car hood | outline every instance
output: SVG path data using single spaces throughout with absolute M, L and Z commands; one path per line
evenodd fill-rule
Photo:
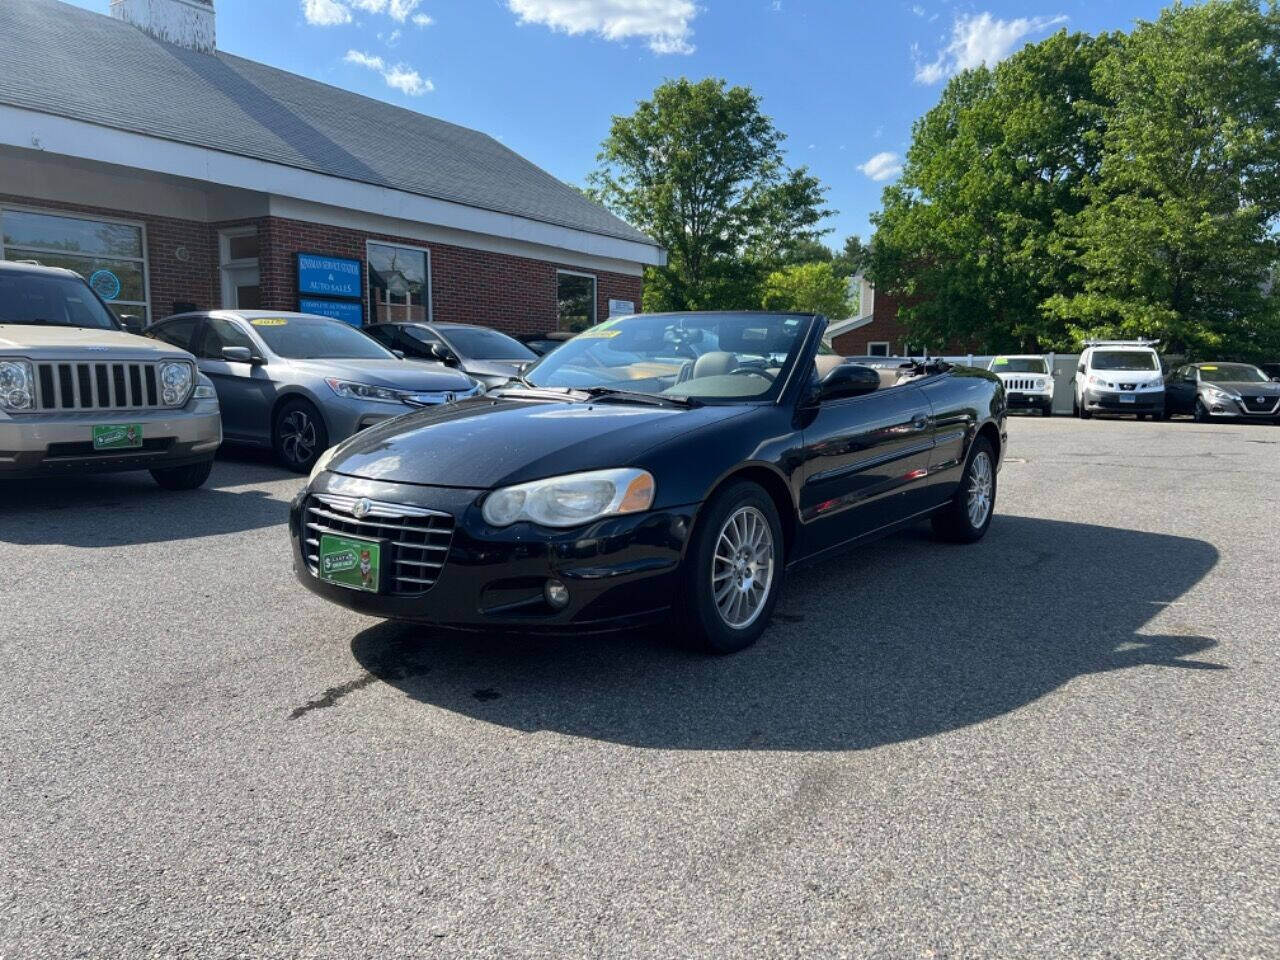
M 381 386 L 424 392 L 447 391 L 466 392 L 472 388 L 472 380 L 463 373 L 441 365 L 428 365 L 395 359 L 318 359 L 288 361 L 295 369 L 319 377 L 329 377 Z
M 1280 384 L 1274 383 L 1239 382 L 1213 383 L 1203 382 L 1200 389 L 1216 388 L 1240 396 L 1253 396 L 1280 397 Z
M 564 402 L 493 396 L 425 410 L 365 430 L 341 445 L 327 469 L 341 474 L 400 483 L 484 489 L 575 472 L 632 465 L 641 454 L 670 437 L 744 414 L 746 407 L 710 406 L 689 409 L 614 402 L 598 403 Z
M 481 377 L 493 377 L 514 378 L 519 374 L 522 366 L 533 361 L 508 360 L 472 360 L 464 361 L 463 368 L 470 375 Z
M 162 355 L 177 356 L 190 356 L 183 351 L 163 341 L 143 337 L 121 331 L 72 327 L 62 327 L 28 324 L 0 324 L 0 349 L 58 355 L 86 350 L 98 351 L 107 350 L 124 354 L 157 357 Z

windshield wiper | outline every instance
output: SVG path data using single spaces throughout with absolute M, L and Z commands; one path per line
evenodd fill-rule
M 692 398 L 662 394 L 651 394 L 638 391 L 632 391 L 606 387 L 594 387 L 584 391 L 590 399 L 598 400 L 603 399 L 617 399 L 629 402 L 636 402 L 662 406 L 674 406 L 686 408 L 702 407 L 701 402 Z

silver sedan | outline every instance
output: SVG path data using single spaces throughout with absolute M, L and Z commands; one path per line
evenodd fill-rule
M 375 423 L 423 407 L 434 406 L 482 393 L 485 387 L 471 377 L 442 365 L 407 362 L 359 331 L 339 321 L 308 314 L 239 310 L 184 314 L 161 321 L 147 329 L 147 335 L 187 349 L 196 356 L 199 369 L 213 382 L 221 407 L 225 441 L 273 447 L 282 464 L 300 473 L 307 473 L 321 453 L 330 446 Z

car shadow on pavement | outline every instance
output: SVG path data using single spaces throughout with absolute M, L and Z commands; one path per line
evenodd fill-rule
M 356 635 L 351 650 L 370 676 L 393 685 L 414 699 L 494 724 L 529 732 L 545 730 L 636 746 L 672 749 L 859 750 L 927 736 L 996 718 L 1032 702 L 1079 676 L 1145 665 L 1220 670 L 1226 667 L 1192 658 L 1217 645 L 1177 619 L 1176 601 L 1206 575 L 1218 561 L 1217 549 L 1202 541 L 1146 532 L 1001 515 L 982 544 L 966 548 L 935 544 L 923 527 L 793 573 L 771 629 L 755 648 L 729 658 L 711 658 L 681 650 L 662 629 L 602 638 L 530 639 L 473 636 L 387 622 Z M 1167 609 L 1166 636 L 1142 632 L 1149 622 Z
M 139 472 L 0 481 L 0 543 L 31 546 L 53 544 L 90 548 L 182 540 L 247 531 L 287 523 L 288 504 L 265 490 L 240 488 L 296 478 L 299 488 L 305 479 L 272 464 L 268 456 L 251 451 L 219 454 L 208 482 L 197 490 L 177 492 L 160 489 L 145 471 Z

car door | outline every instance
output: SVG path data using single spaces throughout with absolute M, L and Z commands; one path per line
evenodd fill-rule
M 267 368 L 263 351 L 238 321 L 220 317 L 207 317 L 198 338 L 196 355 L 199 368 L 213 383 L 218 394 L 222 415 L 224 434 L 230 439 L 260 443 L 271 441 L 271 414 L 275 398 L 275 390 Z M 222 351 L 229 347 L 249 348 L 252 362 L 228 361 Z
M 1198 392 L 1198 372 L 1196 367 L 1186 366 L 1175 371 L 1166 381 L 1165 386 L 1167 403 L 1171 413 L 1193 413 Z
M 802 432 L 803 460 L 800 501 L 805 554 L 826 549 L 898 521 L 914 513 L 912 498 L 927 473 L 932 447 L 932 413 L 928 399 L 915 385 L 886 386 L 872 393 L 823 403 L 811 412 Z

